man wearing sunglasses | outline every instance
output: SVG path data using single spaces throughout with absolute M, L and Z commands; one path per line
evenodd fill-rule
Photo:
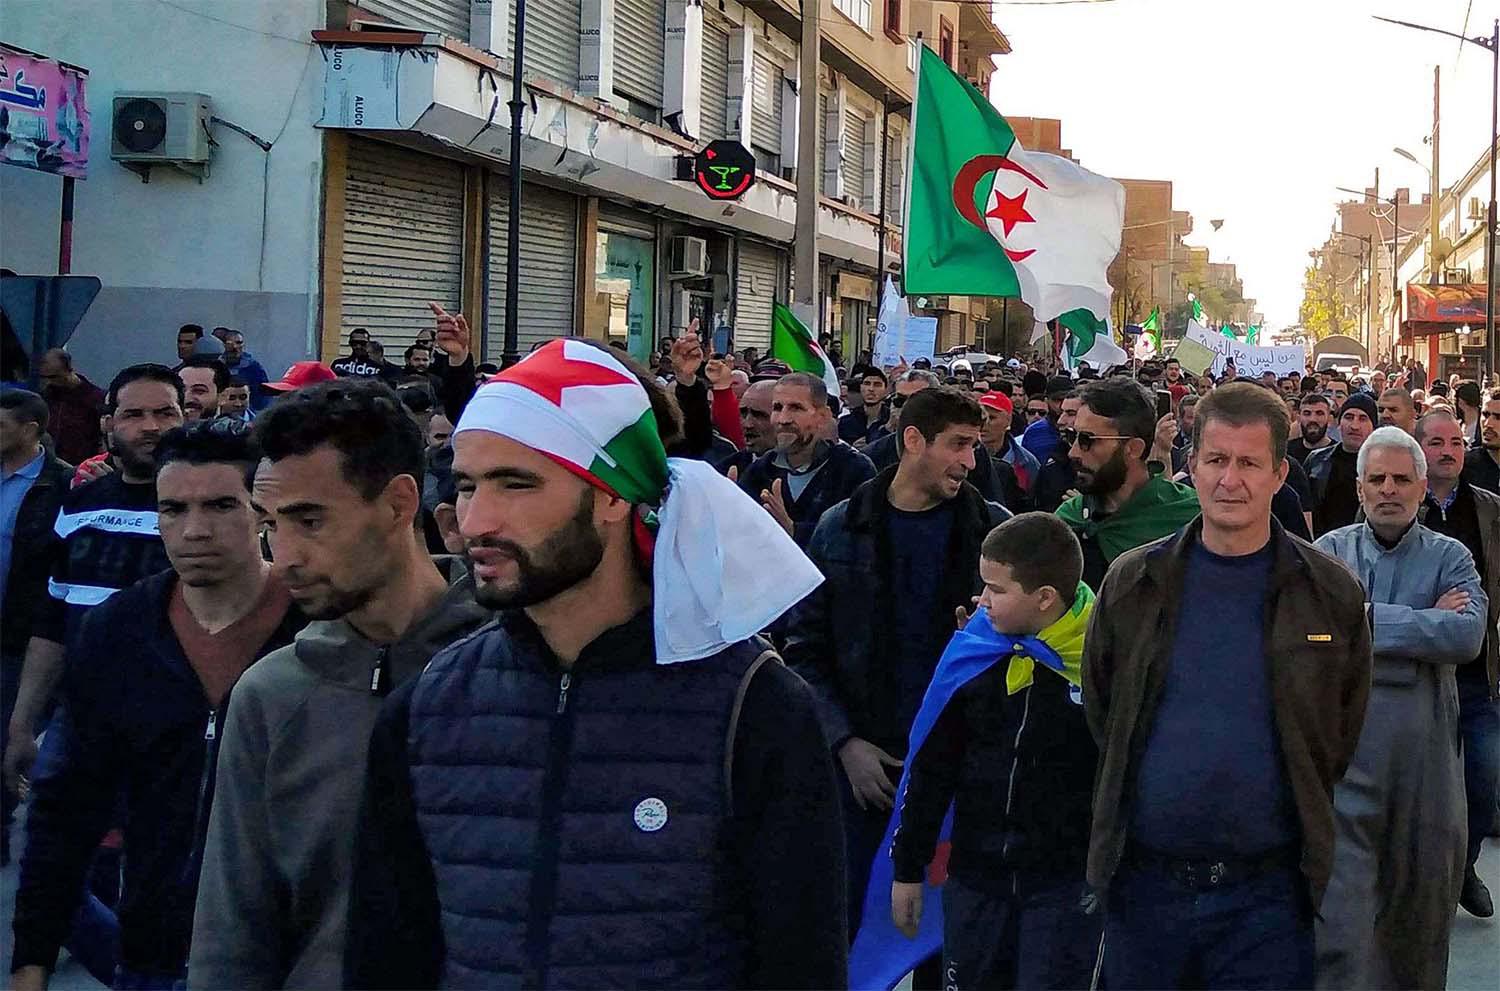
M 1058 375 L 1048 379 L 1045 395 L 1047 414 L 1041 417 L 1033 417 L 1031 413 L 1037 398 L 1029 395 L 1027 404 L 1028 424 L 1021 442 L 1040 462 L 1045 462 L 1059 445 L 1058 424 L 1063 399 L 1075 388 L 1074 382 L 1066 375 Z
M 1069 453 L 1080 494 L 1066 501 L 1056 512 L 1076 531 L 1084 550 L 1084 582 L 1096 589 L 1114 560 L 1127 551 L 1175 532 L 1198 515 L 1198 497 L 1193 490 L 1164 477 L 1165 465 L 1148 465 L 1158 428 L 1154 397 L 1138 382 L 1125 378 L 1112 378 L 1086 384 L 1082 391 L 1075 436 Z

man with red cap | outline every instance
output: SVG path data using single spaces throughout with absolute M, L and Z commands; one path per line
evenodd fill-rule
M 810 691 L 756 635 L 823 580 L 786 531 L 737 486 L 705 463 L 665 455 L 681 421 L 658 385 L 611 349 L 570 338 L 550 342 L 478 389 L 454 429 L 456 512 L 480 603 L 500 611 L 496 623 L 441 652 L 387 702 L 372 740 L 353 888 L 344 986 L 395 988 L 451 986 L 841 987 L 847 983 L 845 882 L 837 785 Z
M 307 360 L 295 362 L 288 369 L 280 381 L 264 383 L 263 388 L 278 393 L 288 393 L 322 382 L 331 381 L 338 377 L 330 367 L 318 361 Z
M 1031 509 L 1030 493 L 1031 486 L 1040 470 L 1040 464 L 1034 455 L 1023 447 L 1010 432 L 1014 402 L 1003 392 L 991 391 L 980 396 L 978 400 L 985 413 L 985 422 L 981 435 L 983 445 L 989 451 L 999 484 L 1000 501 L 1015 514 Z

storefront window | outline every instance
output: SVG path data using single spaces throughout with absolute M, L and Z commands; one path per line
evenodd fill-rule
M 608 306 L 607 335 L 612 340 L 624 340 L 631 355 L 642 361 L 649 362 L 654 343 L 654 279 L 655 241 L 607 231 L 599 230 L 596 251 L 596 290 Z

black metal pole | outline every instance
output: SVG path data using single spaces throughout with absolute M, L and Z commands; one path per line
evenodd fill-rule
M 877 320 L 883 305 L 885 274 L 885 252 L 887 232 L 887 192 L 889 185 L 889 131 L 890 109 L 889 101 L 882 99 L 882 124 L 880 182 L 877 230 L 877 274 L 876 278 L 877 310 Z M 856 344 L 856 353 L 861 349 Z
M 1487 377 L 1493 377 L 1496 371 L 1495 310 L 1495 291 L 1496 257 L 1495 232 L 1497 220 L 1496 185 L 1496 145 L 1500 140 L 1500 19 L 1496 19 L 1490 46 L 1492 57 L 1492 130 L 1490 146 L 1490 194 L 1487 213 L 1486 252 L 1486 341 L 1485 348 L 1486 366 L 1485 373 Z
M 511 112 L 510 129 L 508 231 L 507 244 L 506 305 L 501 367 L 509 367 L 519 361 L 518 340 L 519 246 L 522 187 L 522 118 L 524 106 L 522 77 L 525 30 L 526 0 L 514 0 L 516 11 L 513 45 L 513 74 L 512 97 L 508 104 Z

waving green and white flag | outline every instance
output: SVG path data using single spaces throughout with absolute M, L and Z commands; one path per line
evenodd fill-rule
M 793 371 L 806 372 L 822 378 L 831 396 L 838 398 L 840 394 L 840 385 L 835 367 L 806 326 L 783 304 L 776 302 L 773 306 L 772 337 L 771 347 L 772 357 L 785 363 Z
M 1112 340 L 1108 319 L 1097 319 L 1089 310 L 1080 308 L 1065 313 L 1058 317 L 1058 321 L 1067 331 L 1063 355 L 1065 365 L 1071 371 L 1085 360 L 1092 368 L 1102 371 L 1127 362 L 1128 354 Z
M 1159 308 L 1154 308 L 1147 319 L 1141 326 L 1135 349 L 1135 359 L 1144 360 L 1162 352 L 1160 333 L 1158 328 Z
M 1066 158 L 1023 149 L 1007 122 L 978 90 L 951 69 L 929 47 L 920 46 L 920 64 L 913 118 L 912 155 L 904 230 L 905 289 L 909 295 L 926 293 L 1018 297 L 1029 305 L 1036 319 L 1046 322 L 1080 307 L 1100 316 L 1109 313 L 1111 290 L 1105 271 L 1119 252 L 1124 211 L 1124 190 L 1118 182 L 1087 171 Z
M 1257 344 L 1260 331 L 1259 325 L 1248 325 L 1246 330 L 1245 343 L 1250 344 Z

